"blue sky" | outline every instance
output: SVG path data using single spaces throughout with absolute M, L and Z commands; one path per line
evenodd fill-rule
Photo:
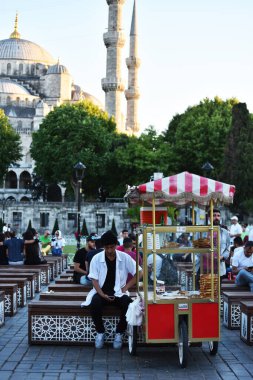
M 205 97 L 212 98 L 217 95 L 224 99 L 234 97 L 247 104 L 249 111 L 253 113 L 253 0 L 137 0 L 139 44 L 139 56 L 142 62 L 139 72 L 139 84 L 141 93 L 139 115 L 142 131 L 149 125 L 154 125 L 159 132 L 167 128 L 169 122 L 175 114 L 184 112 L 188 106 L 196 104 Z M 108 8 L 106 0 L 12 0 L 1 4 L 0 23 L 0 39 L 8 38 L 13 29 L 16 10 L 19 14 L 19 30 L 22 38 L 32 41 L 42 46 L 68 68 L 74 79 L 75 83 L 104 102 L 104 94 L 101 88 L 101 78 L 105 77 L 106 51 L 102 36 L 107 27 Z M 127 82 L 127 73 L 124 60 L 128 55 L 128 42 L 133 4 L 133 0 L 126 0 L 123 10 L 123 26 L 127 38 L 123 56 L 123 76 Z M 127 108 L 124 102 L 123 112 Z

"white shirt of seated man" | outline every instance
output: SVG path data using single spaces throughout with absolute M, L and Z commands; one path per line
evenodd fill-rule
M 232 261 L 232 267 L 236 267 L 239 270 L 244 268 L 253 267 L 253 255 L 252 255 L 249 257 L 245 256 L 244 249 L 236 253 L 237 254 L 233 256 Z

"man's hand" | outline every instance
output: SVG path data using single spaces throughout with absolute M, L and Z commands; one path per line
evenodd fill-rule
M 105 295 L 104 293 L 103 298 L 110 302 L 112 302 L 116 299 L 115 298 L 114 296 L 110 296 L 106 294 Z

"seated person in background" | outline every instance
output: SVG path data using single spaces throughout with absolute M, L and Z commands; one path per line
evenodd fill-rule
M 192 245 L 190 240 L 189 239 L 189 234 L 187 233 L 183 233 L 178 237 L 177 241 L 180 245 L 178 246 L 183 247 L 191 247 Z M 173 257 L 173 261 L 180 262 L 191 262 L 191 253 L 187 252 L 189 253 L 181 254 L 174 254 Z
M 243 286 L 247 285 L 250 287 L 250 291 L 253 292 L 253 255 L 252 257 L 253 251 L 253 241 L 248 241 L 245 245 L 243 252 L 240 252 L 232 257 L 232 270 L 235 275 L 236 273 L 236 278 L 235 283 L 239 286 Z
M 42 255 L 48 255 L 51 249 L 51 243 L 50 232 L 49 230 L 45 230 L 44 234 L 40 236 L 39 241 L 40 239 L 41 247 L 41 251 Z
M 244 246 L 243 241 L 241 237 L 236 237 L 235 236 L 233 245 L 234 247 L 234 253 L 233 257 L 234 256 L 238 253 L 243 252 L 244 248 Z
M 95 243 L 95 239 L 94 235 L 91 234 L 86 240 L 86 247 L 83 247 L 78 250 L 75 255 L 73 260 L 74 264 L 73 282 L 84 285 L 91 285 L 91 281 L 87 278 L 87 269 L 86 264 L 87 256 L 88 252 L 95 250 L 96 246 Z
M 24 263 L 26 265 L 36 265 L 45 264 L 48 262 L 47 261 L 40 258 L 40 250 L 39 241 L 38 239 L 34 239 L 34 235 L 33 231 L 29 230 L 23 234 L 23 238 L 25 242 L 24 247 L 24 254 L 25 258 Z
M 55 232 L 55 236 L 51 241 L 52 255 L 55 256 L 61 256 L 63 252 L 63 249 L 65 245 L 65 239 L 63 238 L 60 230 L 56 230 Z
M 7 254 L 7 249 L 4 245 L 5 236 L 4 233 L 0 233 L 0 265 L 7 265 L 9 264 Z

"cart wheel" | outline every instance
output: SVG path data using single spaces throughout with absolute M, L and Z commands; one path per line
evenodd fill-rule
M 210 354 L 214 356 L 215 355 L 217 354 L 218 350 L 218 342 L 216 341 L 210 341 L 208 342 L 209 346 Z
M 179 341 L 178 345 L 179 361 L 181 368 L 185 368 L 187 364 L 188 354 L 188 334 L 186 322 L 183 320 L 182 320 L 179 325 Z
M 128 347 L 130 355 L 136 355 L 137 347 L 137 326 L 133 326 L 128 324 L 127 330 L 128 340 Z

